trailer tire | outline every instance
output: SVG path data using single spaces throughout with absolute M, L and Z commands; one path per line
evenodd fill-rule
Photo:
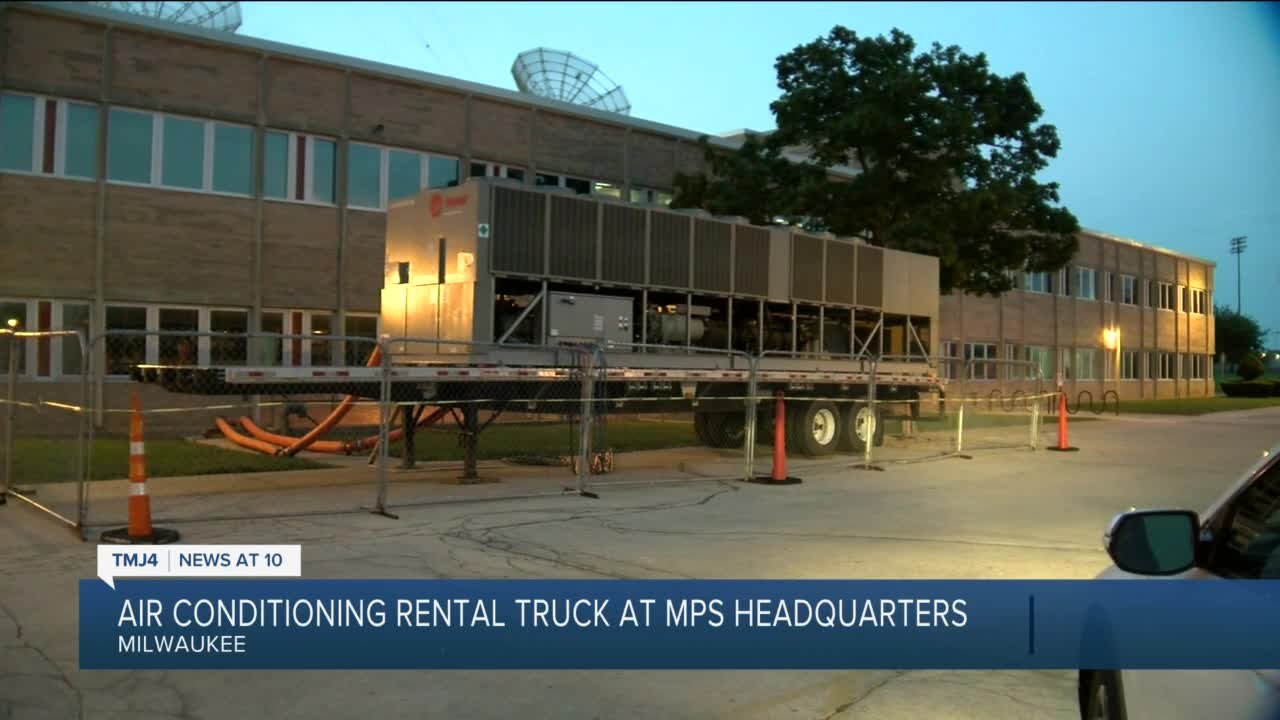
M 804 455 L 817 457 L 833 454 L 837 448 L 841 434 L 842 421 L 839 410 L 833 402 L 820 400 L 810 402 L 798 401 L 794 408 L 794 412 L 788 411 L 788 448 Z
M 865 451 L 865 422 L 872 411 L 865 402 L 855 402 L 847 405 L 844 410 L 841 437 L 841 450 L 858 453 Z M 882 410 L 877 408 L 875 412 L 875 429 L 873 439 L 874 447 L 883 446 L 885 424 Z

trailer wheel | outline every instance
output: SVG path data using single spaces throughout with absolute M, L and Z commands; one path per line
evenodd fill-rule
M 863 452 L 866 446 L 868 420 L 872 417 L 872 409 L 866 404 L 861 402 L 849 403 L 844 409 L 843 416 L 844 421 L 842 430 L 841 449 L 853 452 Z M 882 411 L 876 409 L 875 414 L 874 446 L 882 446 L 884 437 L 884 421 Z
M 841 432 L 842 424 L 839 409 L 831 401 L 821 401 L 805 402 L 801 401 L 796 403 L 794 412 L 788 411 L 788 448 L 794 447 L 797 452 L 810 456 L 822 456 L 831 454 L 837 449 Z

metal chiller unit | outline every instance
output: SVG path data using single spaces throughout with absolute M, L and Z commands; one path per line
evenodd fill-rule
M 701 212 L 625 203 L 608 197 L 578 195 L 566 190 L 533 188 L 504 180 L 471 179 L 459 187 L 428 191 L 391 205 L 387 222 L 386 279 L 382 293 L 383 333 L 391 336 L 513 346 L 483 352 L 504 363 L 541 363 L 529 346 L 607 342 L 611 352 L 630 352 L 630 365 L 706 362 L 686 348 L 764 353 L 769 364 L 818 357 L 830 362 L 880 356 L 923 361 L 931 352 L 938 315 L 938 262 L 934 257 L 874 247 L 859 240 L 803 232 L 789 226 L 762 227 Z M 464 344 L 408 344 L 401 353 L 430 355 L 482 353 Z

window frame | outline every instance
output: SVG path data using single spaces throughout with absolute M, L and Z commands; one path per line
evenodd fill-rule
M 264 129 L 263 139 L 264 167 L 260 180 L 262 187 L 262 196 L 265 201 L 290 203 L 320 207 L 337 207 L 338 183 L 340 179 L 337 172 L 338 156 L 342 144 L 335 137 L 268 127 Z M 286 136 L 287 142 L 286 181 L 285 185 L 286 197 L 271 196 L 266 193 L 266 176 L 268 171 L 265 164 L 266 136 L 273 133 Z M 317 139 L 335 143 L 334 166 L 334 202 L 314 199 L 315 157 L 315 143 Z M 304 138 L 304 175 L 302 198 L 298 198 L 297 175 L 299 164 L 297 142 L 299 137 Z
M 1212 532 L 1212 542 L 1203 562 L 1204 569 L 1221 578 L 1250 580 L 1261 579 L 1233 572 L 1224 571 L 1223 556 L 1225 548 L 1231 537 L 1231 532 L 1242 505 L 1255 489 L 1264 482 L 1280 481 L 1280 456 L 1276 456 L 1257 469 L 1236 493 L 1205 523 L 1205 528 Z M 1266 515 L 1261 521 L 1266 521 Z
M 1120 294 L 1119 303 L 1123 305 L 1134 306 L 1138 306 L 1138 279 L 1134 275 L 1120 274 Z M 1126 285 L 1129 289 L 1126 293 Z
M 32 142 L 31 170 L 0 168 L 0 174 L 10 174 L 31 177 L 57 178 L 81 182 L 97 182 L 99 178 L 98 156 L 99 148 L 99 126 L 102 121 L 103 105 L 97 103 L 21 91 L 6 88 L 0 91 L 0 95 L 5 95 L 31 98 L 33 103 Z M 68 124 L 71 106 L 91 108 L 95 111 L 94 157 L 93 161 L 94 173 L 90 176 L 66 174 Z M 47 104 L 50 100 L 55 103 L 53 166 L 52 172 L 44 172 L 43 167 L 47 118 Z
M 999 380 L 999 363 L 984 362 L 980 363 L 973 363 L 974 360 L 999 361 L 999 343 L 993 342 L 977 341 L 964 343 L 963 354 L 962 358 L 963 362 L 969 364 L 967 380 L 978 382 L 990 382 Z M 978 357 L 974 352 L 977 347 L 983 347 L 982 357 Z M 980 366 L 982 371 L 977 371 Z
M 1141 380 L 1141 374 L 1139 364 L 1140 351 L 1132 350 L 1121 350 L 1120 367 L 1120 381 L 1128 381 Z M 1127 370 L 1126 374 L 1126 359 L 1129 359 Z
M 252 155 L 250 161 L 252 187 L 249 193 L 243 193 L 214 189 L 214 174 L 216 131 L 219 126 L 233 128 L 248 129 L 255 145 L 250 151 L 256 154 L 257 128 L 251 125 L 204 118 L 184 114 L 147 110 L 121 104 L 114 104 L 107 107 L 107 112 L 118 110 L 149 116 L 151 120 L 151 142 L 150 177 L 148 182 L 114 179 L 109 176 L 111 136 L 110 131 L 107 136 L 108 172 L 104 179 L 106 183 L 119 186 L 145 188 L 164 191 L 205 194 L 231 198 L 248 199 L 256 197 L 258 185 L 264 184 L 254 171 L 255 164 Z M 165 123 L 169 119 L 182 120 L 197 123 L 201 126 L 202 147 L 201 152 L 202 163 L 201 186 L 197 188 L 165 184 L 163 175 Z M 267 197 L 264 193 L 264 199 L 275 200 L 280 198 Z
M 1074 292 L 1070 294 L 1077 299 L 1092 301 L 1097 301 L 1097 270 L 1087 266 L 1075 266 L 1075 285 Z M 1089 295 L 1083 294 L 1087 284 L 1089 293 Z M 1085 282 L 1086 277 L 1089 280 Z
M 1075 374 L 1074 380 L 1087 382 L 1100 380 L 1097 372 L 1098 356 L 1097 348 L 1085 347 L 1075 347 L 1072 367 Z M 1089 362 L 1083 362 L 1087 356 Z M 1106 374 L 1104 370 L 1104 379 Z
M 1023 272 L 1023 291 L 1039 294 L 1052 294 L 1052 284 L 1050 280 L 1050 273 L 1047 271 L 1040 271 L 1036 272 Z M 1042 285 L 1043 289 L 1037 289 L 1037 284 Z M 1037 278 L 1044 281 L 1041 283 L 1036 283 Z

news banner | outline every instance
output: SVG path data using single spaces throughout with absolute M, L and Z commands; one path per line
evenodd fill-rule
M 301 545 L 182 545 L 126 547 L 106 544 L 98 547 L 98 578 L 79 581 L 81 669 L 1072 669 L 1238 669 L 1280 667 L 1280 581 L 1058 580 L 478 580 L 303 579 Z

